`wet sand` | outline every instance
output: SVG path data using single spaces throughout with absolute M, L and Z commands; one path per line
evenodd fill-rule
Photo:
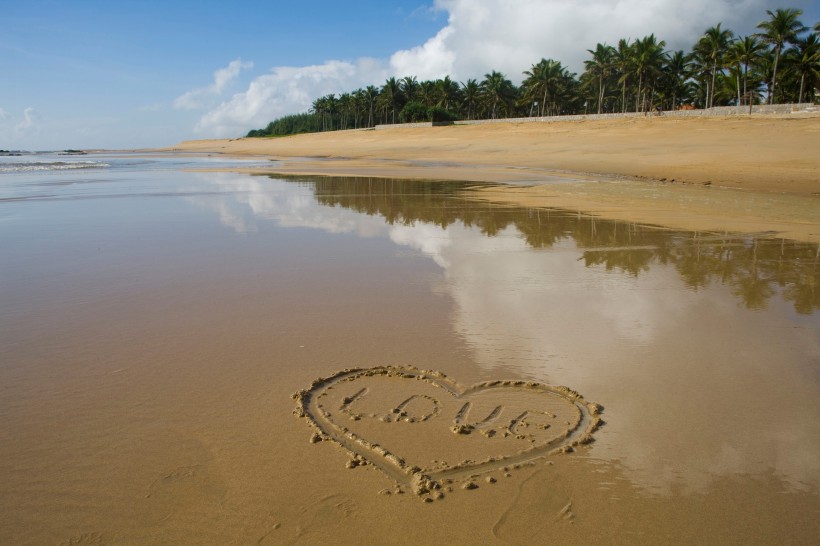
M 566 208 L 608 217 L 685 229 L 740 231 L 750 233 L 768 232 L 805 241 L 820 241 L 820 160 L 815 150 L 820 149 L 820 114 L 797 114 L 776 116 L 684 118 L 642 118 L 545 123 L 502 123 L 490 125 L 347 131 L 279 138 L 189 141 L 171 148 L 175 150 L 265 156 L 276 159 L 269 172 L 292 174 L 459 180 L 508 183 L 527 187 L 485 190 L 475 197 L 498 203 Z
M 461 183 L 359 179 L 280 179 L 223 172 L 175 173 L 164 169 L 157 175 L 85 173 L 48 181 L 47 195 L 27 189 L 2 205 L 3 281 L 0 287 L 0 489 L 0 542 L 15 544 L 360 544 L 364 536 L 385 544 L 679 543 L 808 543 L 820 533 L 820 424 L 820 309 L 818 245 L 761 237 L 675 231 L 549 209 L 492 205 L 464 196 Z M 396 376 L 337 375 L 349 368 L 384 370 L 405 370 Z M 367 440 L 360 451 L 343 446 L 349 432 Z M 592 405 L 577 408 L 575 392 Z

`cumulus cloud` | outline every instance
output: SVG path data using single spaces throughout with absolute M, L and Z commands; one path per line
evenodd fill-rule
M 388 73 L 383 63 L 373 59 L 363 58 L 354 63 L 342 61 L 329 61 L 323 64 L 303 67 L 278 67 L 251 82 L 247 90 L 232 97 L 204 115 L 195 128 L 198 133 L 214 136 L 227 136 L 245 132 L 251 128 L 258 127 L 277 117 L 303 111 L 309 108 L 314 99 L 330 93 L 339 93 L 384 80 Z
M 472 78 L 480 79 L 491 70 L 500 70 L 516 83 L 522 81 L 522 72 L 542 58 L 555 58 L 578 74 L 583 70 L 583 62 L 598 42 L 616 45 L 620 38 L 637 39 L 653 33 L 667 43 L 667 50 L 689 49 L 707 28 L 721 22 L 723 26 L 741 33 L 753 32 L 756 23 L 765 17 L 765 11 L 790 2 L 777 0 L 610 0 L 435 0 L 432 9 L 447 13 L 447 24 L 424 44 L 396 52 L 384 60 L 365 58 L 354 61 L 330 60 L 320 65 L 301 67 L 276 67 L 269 73 L 254 80 L 244 92 L 236 94 L 202 116 L 195 129 L 200 134 L 217 137 L 233 136 L 264 125 L 278 117 L 307 110 L 313 100 L 325 94 L 349 91 L 361 86 L 382 84 L 387 77 L 414 75 L 421 80 L 438 78 L 449 75 L 459 82 Z M 219 79 L 215 77 L 214 86 L 194 91 L 176 99 L 180 105 L 214 93 L 207 90 L 217 89 Z
M 391 69 L 398 74 L 417 74 L 421 77 L 440 77 L 442 71 L 457 79 L 480 78 L 491 70 L 497 69 L 507 74 L 511 79 L 520 81 L 521 73 L 543 57 L 559 60 L 576 72 L 583 70 L 583 62 L 588 56 L 586 49 L 593 49 L 597 42 L 615 44 L 622 38 L 639 38 L 652 33 L 666 41 L 669 49 L 689 49 L 705 29 L 721 21 L 724 28 L 751 27 L 764 16 L 767 3 L 762 0 L 692 0 L 685 2 L 666 0 L 484 0 L 436 0 L 436 7 L 449 13 L 447 26 L 423 45 L 395 53 L 390 60 Z
M 240 58 L 230 62 L 227 67 L 221 68 L 214 72 L 213 83 L 209 86 L 192 90 L 176 98 L 174 102 L 174 107 L 178 109 L 198 109 L 208 106 L 210 101 L 222 94 L 234 80 L 236 80 L 243 69 L 250 69 L 254 66 L 252 62 L 244 62 Z
M 6 110 L 1 107 L 0 108 L 0 121 L 3 121 L 10 118 L 11 116 Z
M 390 60 L 390 65 L 393 73 L 402 76 L 415 76 L 421 80 L 442 78 L 447 75 L 454 75 L 453 71 L 456 60 L 456 52 L 447 45 L 456 30 L 451 26 L 447 26 L 440 31 L 432 38 L 422 45 L 406 50 L 402 50 L 393 54 Z

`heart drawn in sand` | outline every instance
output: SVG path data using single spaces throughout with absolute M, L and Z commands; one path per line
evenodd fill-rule
M 464 387 L 438 372 L 406 367 L 377 367 L 342 371 L 328 378 L 319 378 L 307 389 L 293 394 L 298 405 L 295 414 L 307 418 L 316 431 L 310 441 L 332 440 L 354 454 L 354 464 L 371 463 L 400 484 L 411 486 L 417 494 L 426 494 L 439 487 L 441 480 L 461 478 L 520 463 L 555 452 L 571 451 L 573 446 L 592 442 L 592 434 L 602 423 L 600 405 L 587 402 L 577 393 L 568 388 L 523 381 L 492 381 Z

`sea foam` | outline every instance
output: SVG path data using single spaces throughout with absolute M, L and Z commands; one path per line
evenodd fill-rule
M 26 172 L 41 171 L 57 171 L 64 170 L 85 169 L 106 168 L 111 166 L 110 164 L 96 161 L 23 161 L 19 162 L 0 163 L 0 173 Z

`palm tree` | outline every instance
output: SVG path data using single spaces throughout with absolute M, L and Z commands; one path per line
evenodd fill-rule
M 340 129 L 347 129 L 347 121 L 349 113 L 353 112 L 355 105 L 354 97 L 349 93 L 341 93 L 338 99 L 339 109 L 341 118 L 340 121 Z
M 735 41 L 730 47 L 729 56 L 732 62 L 738 65 L 739 69 L 739 74 L 742 80 L 742 97 L 751 105 L 747 84 L 749 67 L 757 62 L 764 48 L 762 43 L 754 36 L 744 36 Z M 738 85 L 738 90 L 740 91 L 741 85 Z M 739 96 L 739 103 L 742 102 Z
M 430 80 L 425 80 L 419 84 L 419 88 L 416 96 L 418 100 L 428 108 L 434 107 L 438 100 L 435 82 Z
M 334 126 L 333 123 L 335 114 L 338 112 L 339 103 L 337 98 L 336 98 L 335 94 L 329 94 L 324 98 L 329 125 L 329 130 L 334 130 Z
M 314 100 L 311 107 L 310 111 L 319 118 L 319 122 L 322 130 L 324 130 L 324 115 L 326 107 L 326 103 L 324 97 L 321 97 Z
M 459 84 L 451 79 L 449 75 L 444 78 L 436 81 L 435 84 L 438 100 L 437 105 L 449 111 L 451 102 L 455 102 L 458 98 L 460 91 Z
M 551 59 L 542 59 L 537 64 L 532 66 L 530 70 L 523 73 L 528 77 L 522 83 L 524 99 L 528 103 L 540 101 L 539 116 L 559 114 L 569 101 L 569 93 L 571 88 L 575 87 L 574 74 L 569 73 L 567 69 L 559 62 Z
M 820 80 L 820 41 L 816 34 L 810 34 L 804 39 L 798 41 L 795 47 L 788 50 L 783 59 L 788 62 L 788 68 L 795 76 L 799 75 L 800 80 L 798 98 L 798 102 L 802 103 L 804 98 L 804 92 L 808 83 L 808 88 L 813 90 Z
M 598 43 L 595 50 L 586 50 L 592 55 L 592 59 L 585 61 L 585 65 L 587 72 L 593 76 L 597 76 L 598 82 L 597 113 L 601 115 L 605 89 L 605 79 L 609 74 L 612 68 L 613 58 L 616 52 L 614 48 L 605 44 Z
M 633 51 L 632 66 L 634 72 L 638 77 L 638 84 L 636 100 L 636 111 L 639 111 L 639 103 L 640 105 L 640 111 L 644 111 L 647 105 L 646 96 L 646 89 L 651 78 L 653 82 L 661 72 L 661 68 L 664 57 L 663 47 L 665 46 L 665 41 L 657 42 L 654 33 L 642 39 L 636 40 Z
M 400 103 L 402 100 L 402 96 L 400 84 L 395 77 L 391 77 L 386 80 L 380 91 L 380 94 L 392 113 L 392 119 L 391 123 L 396 124 L 396 112 L 400 107 Z
M 508 105 L 513 97 L 514 93 L 514 89 L 510 80 L 503 74 L 497 71 L 493 71 L 485 75 L 485 79 L 480 84 L 484 101 L 491 107 L 491 118 L 496 119 L 498 112 L 499 106 L 503 107 Z
M 315 100 L 312 104 L 311 110 L 319 119 L 321 131 L 333 130 L 333 115 L 337 112 L 339 103 L 334 94 L 329 94 Z
M 773 49 L 764 48 L 761 52 L 756 61 L 755 66 L 756 71 L 761 77 L 765 87 L 766 102 L 768 102 L 772 94 L 772 82 L 773 70 L 775 59 L 775 53 Z
M 419 84 L 415 76 L 406 76 L 400 80 L 400 84 L 401 90 L 406 102 L 416 100 L 416 96 L 419 88 Z
M 462 108 L 466 107 L 467 111 L 466 116 L 468 120 L 473 119 L 473 114 L 478 106 L 480 101 L 481 93 L 481 89 L 478 83 L 475 79 L 468 79 L 466 83 L 462 83 L 462 90 L 461 94 L 462 98 Z
M 373 114 L 375 105 L 379 95 L 378 89 L 374 86 L 370 85 L 363 90 L 362 97 L 368 113 L 368 127 L 373 127 L 374 118 Z
M 723 58 L 733 37 L 733 33 L 729 30 L 722 30 L 720 22 L 718 25 L 708 28 L 699 41 L 697 46 L 705 55 L 709 60 L 711 65 L 711 81 L 707 98 L 707 108 L 714 106 L 715 82 L 717 74 L 718 68 L 723 68 Z
M 769 99 L 770 104 L 774 104 L 777 90 L 776 84 L 778 63 L 783 46 L 787 43 L 796 43 L 798 35 L 808 29 L 797 19 L 803 14 L 801 9 L 778 9 L 774 11 L 766 10 L 770 20 L 759 23 L 756 27 L 765 31 L 758 35 L 763 41 L 774 46 L 775 54 L 771 85 L 771 91 Z
M 621 101 L 622 113 L 626 113 L 627 107 L 626 92 L 628 81 L 632 71 L 633 47 L 628 40 L 621 39 L 615 52 L 613 58 L 613 65 L 616 71 L 619 76 L 618 80 L 622 87 L 622 96 Z
M 679 98 L 686 93 L 686 82 L 689 78 L 691 74 L 691 57 L 683 52 L 682 50 L 678 50 L 667 56 L 664 68 L 664 74 L 668 86 L 667 90 L 671 95 L 671 110 L 676 110 Z
M 538 116 L 544 116 L 547 102 L 547 96 L 549 89 L 550 70 L 552 62 L 542 58 L 541 61 L 533 65 L 529 71 L 524 71 L 525 79 L 521 84 L 527 96 L 534 101 L 540 97 L 540 105 L 538 111 Z

